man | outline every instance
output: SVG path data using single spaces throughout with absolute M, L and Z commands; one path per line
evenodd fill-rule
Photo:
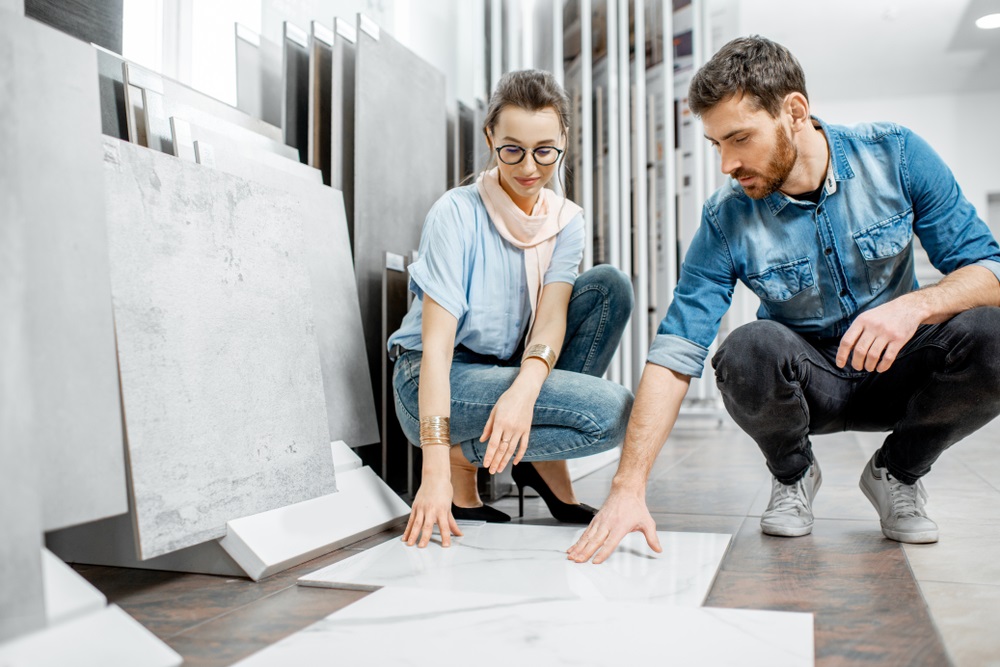
M 673 426 L 692 376 L 699 376 L 738 278 L 762 298 L 757 320 L 730 333 L 712 361 L 724 403 L 733 420 L 759 445 L 773 478 L 771 499 L 760 521 L 764 534 L 793 537 L 812 532 L 812 502 L 821 484 L 820 468 L 811 450 L 809 435 L 846 430 L 889 431 L 887 438 L 863 470 L 859 486 L 878 512 L 885 537 L 905 543 L 936 542 L 937 526 L 925 513 L 921 478 L 944 450 L 1000 414 L 1000 249 L 947 167 L 923 140 L 904 128 L 886 122 L 848 127 L 829 125 L 811 116 L 802 69 L 786 48 L 757 36 L 730 41 L 694 76 L 689 93 L 690 109 L 703 120 L 705 136 L 720 153 L 722 171 L 732 178 L 704 204 L 702 223 L 688 250 L 673 301 L 653 342 L 636 397 L 619 466 L 608 499 L 579 541 L 567 551 L 571 560 L 603 562 L 627 532 L 641 530 L 654 551 L 661 551 L 644 497 L 649 470 Z M 913 266 L 914 233 L 945 278 L 937 285 L 917 290 Z

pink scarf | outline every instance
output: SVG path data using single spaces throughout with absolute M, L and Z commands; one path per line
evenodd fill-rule
M 490 218 L 500 235 L 514 246 L 523 250 L 531 313 L 531 323 L 529 327 L 533 326 L 538 302 L 540 298 L 545 274 L 550 264 L 558 233 L 581 212 L 582 208 L 547 188 L 542 188 L 537 201 L 530 215 L 521 210 L 503 189 L 499 181 L 498 167 L 479 175 L 477 186 Z

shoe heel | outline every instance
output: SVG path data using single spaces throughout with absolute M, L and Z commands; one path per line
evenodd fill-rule
M 518 497 L 519 517 L 524 517 L 524 501 L 525 487 L 519 484 L 517 485 L 518 491 Z

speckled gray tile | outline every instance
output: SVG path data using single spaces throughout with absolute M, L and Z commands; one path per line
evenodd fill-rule
M 313 296 L 306 266 L 300 208 L 289 194 L 110 138 L 105 140 L 105 168 L 113 294 L 135 513 L 142 559 L 222 536 L 227 521 L 336 491 L 313 314 Z

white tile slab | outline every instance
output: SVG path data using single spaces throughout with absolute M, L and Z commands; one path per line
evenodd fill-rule
M 97 54 L 92 47 L 35 21 L 24 19 L 2 23 L 3 41 L 16 40 L 18 51 L 18 124 L 22 145 L 17 162 L 27 232 L 30 358 L 40 456 L 44 528 L 50 530 L 127 512 L 119 390 L 110 293 L 110 279 L 101 172 L 101 116 L 98 86 L 81 85 L 81 81 L 98 81 Z
M 340 192 L 321 185 L 319 171 L 306 165 L 272 156 L 274 160 L 283 162 L 285 167 L 310 172 L 314 182 L 306 182 L 302 175 L 274 169 L 254 161 L 213 151 L 213 165 L 221 171 L 283 190 L 298 202 L 304 235 L 306 262 L 315 300 L 315 318 L 330 435 L 354 447 L 379 442 L 379 435 L 361 321 L 360 309 L 350 249 L 343 196 Z M 201 143 L 198 142 L 199 161 L 204 159 Z
M 334 664 L 373 665 L 433 664 L 442 666 L 493 665 L 598 666 L 640 664 L 691 665 L 701 667 L 736 665 L 743 667 L 811 667 L 814 663 L 813 618 L 811 614 L 707 608 L 685 609 L 632 602 L 572 601 L 453 591 L 432 591 L 385 587 L 350 606 L 236 664 L 240 667 L 304 667 Z
M 194 113 L 190 116 L 171 116 L 187 122 L 189 132 L 186 145 L 181 147 L 178 153 L 177 137 L 171 137 L 174 144 L 174 155 L 189 154 L 193 147 L 193 142 L 199 140 L 213 145 L 217 148 L 249 156 L 257 156 L 262 159 L 261 154 L 283 158 L 287 161 L 299 163 L 297 150 L 284 144 L 283 142 L 271 139 L 235 124 L 217 119 L 211 119 L 203 114 Z
M 139 557 L 145 559 L 225 535 L 226 521 L 336 492 L 313 311 L 313 294 L 306 266 L 300 206 L 289 194 L 107 137 L 104 164 L 114 305 L 135 517 L 139 540 Z
M 368 466 L 345 472 L 337 471 L 338 492 L 253 516 L 231 521 L 227 524 L 227 535 L 219 543 L 252 579 L 258 580 L 376 534 L 409 515 L 410 509 Z
M 24 215 L 18 160 L 5 157 L 0 160 L 0 356 L 0 533 L 0 643 L 40 627 L 45 623 L 40 555 L 42 527 L 42 512 L 37 477 L 38 442 L 34 431 L 33 398 L 30 389 L 31 374 L 28 362 L 28 304 L 25 286 L 29 269 L 27 259 L 27 221 Z M 7 21 L 25 22 L 9 13 L 0 13 L 0 92 L 0 145 L 18 152 L 19 109 L 23 108 L 16 85 L 21 75 L 13 60 L 20 42 L 7 28 Z
M 99 612 L 107 606 L 107 599 L 102 593 L 50 551 L 42 549 L 42 558 L 45 602 L 47 623 L 51 625 L 68 621 L 92 613 Z
M 732 536 L 726 534 L 658 532 L 664 553 L 652 553 L 639 533 L 629 534 L 611 557 L 601 565 L 569 562 L 565 552 L 583 532 L 582 527 L 481 524 L 462 524 L 463 537 L 453 538 L 452 546 L 444 550 L 437 540 L 426 548 L 408 547 L 398 537 L 299 579 L 302 585 L 365 589 L 383 586 L 403 586 L 429 589 L 471 591 L 563 599 L 614 600 L 637 600 L 692 607 L 702 605 Z
M 9 643 L 0 645 L 0 664 L 4 667 L 134 667 L 174 667 L 182 664 L 183 658 L 115 605 L 102 610 L 31 634 Z

